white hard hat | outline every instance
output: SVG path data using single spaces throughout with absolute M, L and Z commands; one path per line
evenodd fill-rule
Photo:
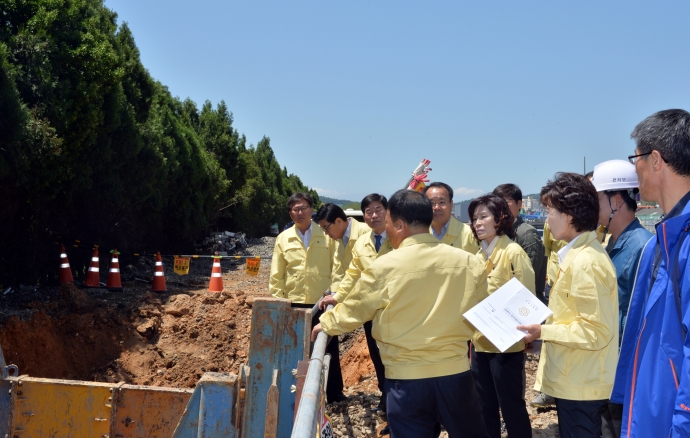
M 639 187 L 638 177 L 635 171 L 635 166 L 628 161 L 622 160 L 610 160 L 599 164 L 594 167 L 592 182 L 598 192 L 605 191 L 613 191 L 631 189 Z

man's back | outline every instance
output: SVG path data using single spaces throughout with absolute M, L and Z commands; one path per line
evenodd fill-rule
M 427 378 L 460 373 L 469 370 L 467 358 L 467 342 L 472 336 L 474 329 L 462 315 L 477 303 L 478 294 L 485 295 L 486 281 L 482 263 L 477 257 L 465 251 L 442 244 L 430 234 L 420 234 L 406 238 L 396 250 L 374 261 L 344 302 L 336 307 L 338 331 L 345 332 L 357 327 L 360 321 L 373 317 L 373 335 L 378 341 L 383 362 L 386 367 L 386 377 L 393 379 L 410 379 Z M 335 319 L 326 322 L 322 319 L 323 326 L 336 327 Z

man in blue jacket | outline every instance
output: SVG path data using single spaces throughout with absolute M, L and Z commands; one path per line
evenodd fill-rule
M 687 237 L 690 231 L 690 113 L 683 110 L 665 110 L 654 114 L 638 124 L 630 136 L 636 141 L 635 153 L 629 157 L 638 175 L 641 196 L 643 200 L 657 202 L 666 215 L 656 226 L 656 235 L 646 246 L 642 255 L 627 317 L 611 402 L 624 404 L 621 437 L 690 437 L 690 340 L 687 336 L 687 330 L 690 325 L 690 241 Z

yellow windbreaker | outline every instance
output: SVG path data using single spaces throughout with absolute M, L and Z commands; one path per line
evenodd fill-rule
M 563 240 L 555 240 L 552 235 L 549 228 L 548 223 L 545 222 L 543 232 L 543 240 L 545 251 L 545 255 L 547 258 L 547 280 L 548 284 L 553 285 L 558 272 L 559 259 L 557 254 L 559 250 L 566 246 L 567 242 Z
M 375 247 L 374 232 L 372 229 L 368 234 L 363 235 L 355 244 L 352 251 L 352 260 L 333 298 L 338 302 L 342 302 L 351 291 L 365 269 L 367 269 L 376 258 L 392 251 L 392 246 L 387 238 L 381 242 L 381 246 L 377 254 Z
M 331 284 L 334 258 L 336 247 L 335 242 L 326 235 L 317 224 L 312 222 L 312 234 L 306 250 L 295 225 L 284 231 L 277 237 L 272 258 L 269 285 L 269 291 L 273 297 L 290 299 L 295 303 L 315 304 Z
M 451 216 L 449 225 L 445 235 L 441 240 L 442 243 L 470 252 L 472 254 L 476 254 L 479 249 L 479 244 L 470 227 Z M 434 233 L 433 232 L 430 226 L 430 233 Z
M 475 330 L 462 315 L 476 304 L 478 295 L 486 295 L 486 278 L 481 261 L 473 254 L 443 244 L 431 234 L 424 233 L 411 236 L 405 239 L 396 250 L 376 259 L 362 274 L 360 279 L 345 300 L 320 318 L 323 330 L 330 335 L 337 335 L 356 329 L 366 321 L 373 320 L 372 334 L 378 344 L 388 379 L 422 379 L 462 373 L 469 370 L 467 343 Z
M 480 302 L 514 277 L 535 295 L 535 276 L 530 259 L 520 245 L 514 242 L 506 235 L 498 236 L 498 241 L 489 259 L 484 262 L 485 271 L 487 275 L 487 295 L 479 298 Z M 477 331 L 472 340 L 477 352 L 501 353 L 484 335 Z M 523 341 L 519 341 L 504 352 L 509 353 L 523 351 L 525 346 Z M 477 255 L 482 261 L 485 257 L 483 251 L 479 250 Z
M 601 400 L 609 398 L 613 385 L 618 355 L 618 304 L 617 281 L 615 269 L 605 250 L 597 240 L 596 232 L 582 233 L 559 266 L 557 276 L 550 295 L 549 306 L 553 314 L 542 327 L 541 338 L 544 342 L 534 389 L 558 398 L 573 400 Z
M 359 238 L 372 230 L 364 223 L 360 222 L 353 218 L 351 223 L 349 239 L 347 245 L 343 245 L 342 239 L 338 239 L 336 242 L 336 249 L 335 258 L 333 262 L 333 280 L 330 289 L 333 292 L 337 291 L 340 283 L 343 279 L 348 268 L 353 258 L 352 252 L 355 245 Z

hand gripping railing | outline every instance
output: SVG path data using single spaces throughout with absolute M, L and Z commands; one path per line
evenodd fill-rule
M 328 368 L 331 357 L 325 354 L 326 347 L 331 338 L 325 332 L 320 332 L 317 336 L 311 357 L 302 392 L 296 417 L 294 423 L 291 438 L 314 438 L 319 420 L 318 415 L 320 406 L 322 381 L 325 392 L 328 373 Z M 333 309 L 333 305 L 329 305 L 327 310 Z

